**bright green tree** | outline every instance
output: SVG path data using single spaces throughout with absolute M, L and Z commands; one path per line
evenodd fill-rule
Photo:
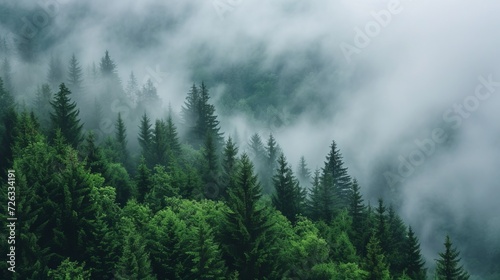
M 365 269 L 368 273 L 367 280 L 387 280 L 391 279 L 388 267 L 378 239 L 374 234 L 372 236 L 367 246 L 367 255 L 365 261 Z
M 77 262 L 72 262 L 68 257 L 55 269 L 49 270 L 48 275 L 50 279 L 57 280 L 86 280 L 91 278 L 91 274 L 89 270 L 85 270 L 85 262 L 81 265 Z
M 282 153 L 277 160 L 278 161 L 276 172 L 272 179 L 275 191 L 272 197 L 272 202 L 275 208 L 278 210 L 294 224 L 295 224 L 298 215 L 302 212 L 305 199 L 305 195 L 302 190 L 296 178 L 295 177 L 291 168 L 287 162 L 285 157 Z

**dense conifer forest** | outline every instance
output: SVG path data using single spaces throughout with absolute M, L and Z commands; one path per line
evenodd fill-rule
M 127 0 L 14 0 L 0 2 L 0 256 L 0 279 L 103 279 L 258 280 L 500 280 L 500 257 L 499 178 L 500 150 L 498 55 L 500 41 L 491 35 L 498 24 L 498 4 L 454 3 L 400 0 L 380 1 L 315 1 L 293 0 L 253 1 L 227 0 L 194 1 L 154 0 L 139 1 Z

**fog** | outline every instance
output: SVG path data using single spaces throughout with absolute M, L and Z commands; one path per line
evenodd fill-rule
M 34 92 L 37 84 L 45 82 L 49 55 L 58 55 L 65 63 L 74 52 L 85 70 L 108 50 L 117 64 L 120 77 L 125 84 L 132 70 L 141 83 L 152 77 L 166 108 L 170 102 L 177 114 L 191 85 L 215 70 L 256 62 L 261 71 L 273 71 L 280 64 L 278 78 L 308 69 L 289 96 L 289 104 L 281 104 L 277 109 L 284 125 L 266 126 L 264 121 L 235 112 L 221 116 L 222 130 L 229 134 L 237 132 L 242 151 L 251 134 L 258 132 L 265 138 L 272 132 L 294 167 L 303 154 L 312 169 L 321 168 L 332 140 L 337 142 L 351 175 L 359 180 L 366 200 L 374 204 L 378 196 L 394 203 L 405 221 L 414 227 L 420 239 L 429 267 L 441 249 L 446 229 L 456 232 L 464 226 L 472 227 L 478 239 L 461 243 L 463 236 L 456 236 L 456 245 L 463 251 L 468 246 L 482 248 L 488 243 L 499 247 L 500 219 L 500 191 L 498 187 L 500 158 L 500 86 L 483 80 L 499 81 L 498 60 L 500 19 L 497 14 L 500 4 L 492 1 L 371 1 L 321 1 L 289 0 L 259 1 L 237 0 L 194 1 L 133 1 L 129 0 L 83 1 L 60 0 L 37 3 L 52 3 L 53 13 L 49 23 L 35 32 L 36 56 L 18 55 L 12 62 L 17 93 L 28 96 Z M 0 30 L 12 43 L 24 29 L 22 17 L 32 18 L 37 6 L 36 0 L 4 2 Z M 435 129 L 444 131 L 445 143 L 432 142 L 434 148 L 414 154 L 413 171 L 401 174 L 401 156 L 406 160 L 424 139 L 432 139 Z M 209 85 L 215 103 L 226 93 L 228 85 L 219 80 Z M 301 104 L 307 108 L 297 115 L 290 111 L 294 104 Z M 392 183 L 387 178 L 387 172 L 402 179 Z M 463 104 L 465 114 L 460 114 L 455 104 Z M 21 11 L 21 16 L 8 16 L 11 10 Z M 475 96 L 478 85 L 482 85 L 480 98 Z

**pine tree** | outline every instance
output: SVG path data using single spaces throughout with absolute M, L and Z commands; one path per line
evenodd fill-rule
M 77 262 L 72 262 L 68 257 L 56 268 L 58 269 L 49 270 L 48 275 L 50 279 L 59 280 L 66 280 L 70 279 L 79 280 L 83 280 L 90 279 L 91 275 L 90 271 L 85 270 L 85 262 L 81 265 Z
M 331 175 L 323 169 L 320 176 L 318 171 L 315 175 L 313 186 L 311 191 L 311 195 L 308 204 L 309 211 L 311 219 L 317 220 L 321 220 L 328 223 L 333 220 L 334 216 L 338 212 L 338 208 L 339 200 L 336 194 L 334 186 L 332 182 L 333 180 Z
M 199 117 L 199 109 L 198 111 L 199 105 L 200 95 L 198 89 L 194 83 L 187 95 L 183 106 L 182 107 L 181 114 L 183 121 L 183 126 L 187 129 L 186 133 L 186 137 L 190 143 L 191 142 L 198 137 L 195 130 L 197 125 Z
M 115 77 L 116 75 L 116 65 L 112 59 L 110 57 L 108 50 L 105 51 L 105 56 L 101 58 L 101 60 L 99 66 L 100 72 L 103 78 L 104 77 Z
M 144 239 L 139 233 L 130 219 L 122 218 L 123 227 L 124 237 L 123 235 L 124 241 L 123 250 L 116 266 L 115 279 L 143 279 L 148 280 L 155 279 L 152 274 L 151 263 L 146 247 Z
M 153 158 L 152 166 L 159 165 L 166 166 L 168 161 L 167 162 L 168 157 L 167 152 L 168 152 L 167 139 L 167 130 L 165 122 L 162 120 L 156 120 L 155 125 L 153 131 L 151 146 L 151 150 Z
M 59 129 L 67 143 L 76 148 L 82 140 L 82 128 L 83 124 L 80 124 L 80 120 L 78 119 L 79 111 L 76 107 L 76 103 L 71 101 L 69 96 L 71 93 L 64 83 L 60 85 L 59 90 L 56 94 L 54 100 L 50 103 L 53 111 L 50 115 L 52 126 L 51 131 L 53 137 L 56 130 Z
M 235 270 L 239 273 L 241 280 L 248 280 L 258 278 L 262 278 L 264 272 L 260 268 L 264 265 L 261 253 L 267 247 L 266 242 L 271 242 L 271 240 L 265 240 L 271 237 L 266 235 L 271 225 L 265 215 L 265 210 L 258 202 L 262 195 L 261 188 L 253 171 L 253 165 L 247 155 L 243 154 L 240 160 L 240 166 L 237 177 L 237 185 L 230 192 L 230 197 L 227 204 L 229 209 L 225 212 L 223 242 L 226 255 L 226 261 L 230 269 Z
M 425 262 L 422 257 L 419 243 L 417 238 L 410 225 L 408 229 L 408 235 L 405 243 L 404 252 L 403 250 L 405 260 L 404 263 L 404 268 L 408 276 L 415 280 L 426 280 L 426 269 L 424 268 Z
M 382 199 L 378 199 L 378 206 L 376 209 L 376 223 L 377 223 L 375 231 L 377 239 L 379 240 L 382 251 L 385 255 L 389 253 L 389 232 L 387 218 L 386 214 L 387 208 L 386 208 Z
M 388 253 L 386 254 L 390 267 L 391 274 L 396 275 L 400 275 L 403 273 L 405 260 L 401 252 L 404 252 L 405 248 L 405 243 L 407 239 L 407 229 L 403 221 L 397 214 L 391 204 L 388 209 L 387 219 L 388 237 Z
M 106 172 L 106 163 L 100 147 L 96 145 L 95 140 L 95 135 L 91 130 L 87 135 L 85 143 L 83 147 L 83 154 L 86 163 L 86 167 L 89 168 L 92 173 L 96 173 L 105 174 Z
M 116 122 L 115 125 L 115 138 L 117 145 L 117 150 L 119 157 L 121 163 L 129 170 L 131 169 L 129 161 L 130 159 L 129 153 L 127 147 L 127 141 L 126 136 L 127 138 L 126 128 L 120 113 L 118 113 L 118 117 Z
M 276 170 L 277 164 L 277 159 L 279 155 L 279 148 L 274 136 L 270 134 L 265 148 L 266 154 L 265 171 L 264 178 L 260 179 L 264 183 L 263 190 L 264 193 L 272 193 L 273 179 L 272 179 L 274 171 Z
M 366 246 L 363 241 L 363 236 L 365 229 L 364 225 L 366 218 L 365 212 L 367 207 L 363 203 L 363 199 L 361 194 L 359 184 L 355 178 L 352 183 L 351 190 L 351 194 L 348 211 L 352 219 L 352 235 L 351 239 L 356 248 L 357 252 L 364 252 Z
M 437 261 L 436 266 L 436 278 L 439 280 L 465 280 L 469 279 L 469 274 L 465 270 L 462 265 L 459 264 L 461 260 L 459 256 L 460 252 L 455 248 L 454 248 L 449 236 L 447 235 L 444 243 L 445 247 L 445 251 L 443 253 L 439 253 L 440 258 Z
M 139 128 L 139 133 L 138 140 L 142 150 L 142 155 L 145 159 L 148 167 L 151 168 L 153 167 L 153 158 L 152 160 L 153 154 L 152 155 L 153 136 L 152 125 L 149 118 L 147 116 L 145 112 L 141 119 L 141 122 Z
M 209 95 L 208 89 L 202 81 L 200 89 L 200 97 L 198 105 L 198 116 L 199 116 L 196 129 L 199 139 L 206 139 L 207 135 L 209 134 L 213 137 L 217 147 L 220 147 L 222 140 L 222 134 L 220 131 L 220 127 L 219 122 L 215 113 L 215 106 L 209 103 L 210 96 Z
M 234 142 L 233 144 L 232 138 L 229 136 L 224 147 L 222 158 L 222 177 L 221 184 L 220 188 L 221 188 L 220 192 L 222 197 L 226 200 L 228 199 L 228 194 L 229 190 L 235 186 L 236 173 L 237 169 L 237 160 L 238 148 Z
M 59 57 L 57 57 L 51 56 L 50 62 L 49 63 L 49 67 L 47 79 L 48 84 L 53 88 L 58 88 L 56 87 L 65 81 L 65 76 L 64 69 L 60 60 Z
M 259 134 L 255 133 L 251 137 L 249 144 L 251 159 L 254 163 L 259 164 L 259 165 L 264 164 L 265 160 L 265 150 L 264 145 Z
M 204 220 L 200 219 L 191 234 L 186 253 L 189 256 L 192 263 L 192 267 L 189 272 L 189 277 L 185 277 L 184 279 L 195 279 L 200 280 L 217 279 L 221 280 L 226 279 L 225 275 L 227 269 L 222 258 L 220 248 L 214 241 L 214 237 L 213 232 L 209 226 Z
M 378 238 L 373 234 L 367 246 L 367 254 L 365 262 L 365 270 L 369 273 L 368 280 L 387 280 L 391 279 L 388 267 L 385 260 L 385 257 L 379 244 Z
M 310 187 L 311 181 L 311 171 L 307 166 L 307 164 L 304 156 L 300 156 L 302 157 L 300 158 L 297 170 L 297 176 L 299 181 L 301 185 L 306 187 L 307 189 L 309 185 Z
M 139 98 L 141 93 L 140 91 L 138 82 L 133 72 L 131 72 L 125 91 L 130 100 L 134 101 L 132 102 L 137 102 L 138 98 Z
M 81 66 L 80 66 L 78 61 L 76 58 L 75 54 L 73 54 L 70 60 L 68 68 L 68 77 L 67 79 L 68 83 L 68 87 L 74 92 L 78 92 L 82 89 L 83 79 L 83 74 Z
M 330 152 L 326 158 L 325 166 L 323 171 L 328 173 L 332 180 L 331 184 L 334 188 L 336 194 L 340 201 L 340 207 L 347 207 L 349 201 L 351 185 L 351 178 L 347 173 L 347 169 L 344 165 L 341 154 L 339 150 L 336 145 L 335 141 L 332 141 Z
M 173 121 L 173 119 L 170 113 L 169 114 L 166 124 L 166 133 L 167 147 L 169 154 L 170 159 L 168 160 L 171 162 L 178 160 L 181 155 L 181 146 L 178 135 L 176 126 L 175 125 Z
M 138 197 L 137 199 L 139 203 L 143 203 L 146 195 L 148 193 L 151 191 L 152 184 L 151 177 L 151 172 L 147 166 L 144 157 L 141 157 L 139 165 L 137 169 L 136 182 L 138 193 Z
M 301 194 L 301 189 L 298 182 L 293 173 L 291 168 L 286 161 L 285 155 L 281 154 L 278 159 L 278 166 L 275 174 L 272 179 L 274 184 L 275 192 L 272 197 L 272 202 L 275 208 L 278 210 L 294 224 L 296 223 L 297 215 L 301 213 L 304 198 Z

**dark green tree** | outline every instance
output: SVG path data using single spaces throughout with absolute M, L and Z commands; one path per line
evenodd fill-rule
M 282 153 L 277 160 L 278 164 L 273 180 L 275 191 L 272 197 L 272 202 L 274 206 L 278 210 L 294 224 L 295 224 L 297 217 L 302 211 L 305 198 L 299 184 L 286 160 L 285 156 Z
M 83 146 L 83 156 L 85 160 L 86 166 L 92 173 L 96 173 L 105 174 L 106 172 L 106 162 L 103 155 L 102 151 L 99 146 L 95 142 L 95 137 L 93 131 L 89 131 L 87 135 L 85 143 Z
M 278 145 L 273 135 L 270 134 L 265 148 L 266 156 L 266 160 L 264 170 L 264 178 L 261 178 L 261 182 L 263 183 L 263 193 L 273 193 L 273 174 L 276 169 L 277 165 L 277 160 L 280 153 Z
M 445 251 L 439 254 L 439 258 L 436 262 L 436 279 L 441 280 L 465 280 L 469 279 L 469 275 L 460 263 L 460 252 L 455 248 L 454 248 L 449 236 L 447 235 L 444 243 L 445 247 Z
M 139 128 L 139 134 L 138 139 L 142 152 L 142 156 L 144 157 L 149 168 L 152 168 L 154 163 L 152 151 L 153 145 L 153 133 L 152 126 L 151 122 L 146 113 L 145 112 L 141 119 L 141 122 Z
M 121 113 L 118 113 L 118 117 L 116 122 L 115 125 L 115 138 L 117 146 L 116 148 L 119 156 L 119 162 L 123 164 L 128 170 L 131 170 L 130 163 L 130 156 L 127 147 L 127 134 L 125 124 L 121 116 Z
M 328 223 L 333 220 L 334 216 L 338 212 L 339 208 L 338 209 L 339 200 L 336 194 L 334 186 L 332 182 L 332 178 L 331 174 L 323 169 L 321 173 L 317 170 L 314 177 L 311 192 L 308 203 L 308 210 L 310 217 L 314 220 L 321 220 Z
M 146 194 L 150 192 L 152 187 L 151 172 L 147 166 L 144 157 L 141 156 L 140 162 L 138 168 L 137 167 L 136 182 L 138 195 L 137 199 L 139 203 L 143 203 L 145 198 Z
M 408 235 L 405 243 L 404 252 L 404 268 L 407 274 L 411 279 L 418 280 L 426 280 L 426 270 L 424 266 L 425 262 L 422 257 L 419 243 L 417 238 L 410 225 L 408 229 Z
M 203 175 L 203 181 L 207 189 L 205 194 L 207 198 L 216 199 L 219 195 L 218 185 L 219 181 L 220 172 L 218 155 L 216 143 L 214 138 L 212 134 L 207 134 L 203 151 Z M 215 190 L 211 190 L 211 188 L 218 188 Z
M 220 147 L 223 140 L 222 134 L 220 131 L 220 127 L 219 122 L 215 113 L 215 108 L 213 104 L 209 103 L 210 99 L 208 88 L 205 85 L 203 81 L 200 87 L 200 96 L 198 106 L 198 118 L 196 130 L 197 135 L 200 140 L 206 139 L 209 134 L 213 137 L 215 143 L 217 143 L 217 147 Z
M 167 148 L 169 156 L 169 162 L 171 162 L 175 161 L 179 159 L 181 155 L 181 146 L 178 135 L 176 126 L 175 125 L 171 114 L 169 114 L 166 124 L 166 134 Z
M 386 255 L 390 252 L 390 240 L 388 224 L 387 217 L 386 213 L 387 209 L 382 199 L 378 199 L 378 206 L 375 211 L 376 211 L 376 225 L 375 232 L 376 236 L 380 243 L 380 247 L 382 248 L 382 252 Z
M 168 160 L 168 155 L 167 130 L 166 123 L 162 120 L 156 120 L 152 136 L 151 146 L 152 162 L 152 166 L 157 165 L 167 166 Z
M 228 199 L 228 193 L 230 189 L 234 188 L 236 181 L 237 164 L 237 160 L 238 148 L 234 142 L 233 142 L 231 137 L 229 137 L 224 147 L 222 158 L 222 177 L 220 186 L 220 193 L 222 197 L 226 200 Z
M 330 151 L 326 158 L 325 166 L 323 172 L 328 173 L 329 177 L 331 177 L 331 186 L 335 189 L 335 193 L 339 199 L 340 205 L 342 207 L 347 207 L 349 202 L 351 186 L 351 179 L 347 172 L 347 168 L 344 165 L 342 156 L 339 150 L 336 145 L 335 141 L 333 141 L 330 147 Z
M 198 122 L 199 116 L 199 111 L 198 111 L 200 96 L 197 86 L 194 83 L 187 95 L 183 106 L 181 110 L 181 116 L 183 120 L 183 124 L 186 129 L 185 134 L 186 134 L 186 138 L 190 142 L 197 138 L 196 131 L 195 129 Z
M 231 270 L 238 271 L 241 280 L 262 279 L 266 273 L 262 268 L 265 264 L 265 256 L 260 254 L 272 240 L 266 235 L 271 225 L 267 219 L 265 210 L 258 202 L 262 195 L 260 186 L 257 181 L 257 177 L 253 172 L 253 165 L 247 155 L 243 154 L 240 160 L 240 166 L 237 177 L 237 185 L 230 192 L 227 204 L 229 209 L 225 211 L 224 230 L 222 239 L 226 258 L 226 262 Z
M 365 216 L 366 207 L 363 203 L 363 199 L 361 194 L 359 185 L 356 179 L 354 179 L 351 186 L 351 194 L 348 211 L 352 219 L 352 234 L 351 239 L 356 248 L 357 252 L 364 252 L 365 245 L 363 241 L 363 235 L 365 230 L 364 223 L 365 225 L 366 214 Z
M 50 115 L 52 125 L 51 128 L 51 134 L 53 138 L 57 129 L 60 130 L 63 137 L 68 144 L 75 148 L 78 146 L 82 139 L 82 125 L 78 117 L 79 111 L 76 107 L 76 103 L 71 101 L 69 96 L 71 93 L 64 83 L 60 85 L 59 90 L 56 94 L 53 101 L 50 103 L 52 107 L 52 112 Z
M 50 279 L 59 280 L 82 280 L 91 279 L 91 272 L 85 269 L 85 262 L 81 265 L 77 262 L 73 262 L 67 257 L 56 269 L 52 269 L 48 271 L 48 275 Z

